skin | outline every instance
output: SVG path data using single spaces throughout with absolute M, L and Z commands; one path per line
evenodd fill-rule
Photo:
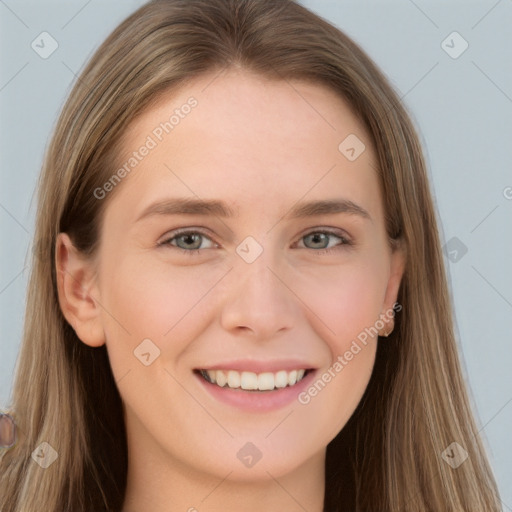
M 173 111 L 194 95 L 199 104 L 153 149 L 105 200 L 109 201 L 103 218 L 99 250 L 90 261 L 78 253 L 65 233 L 59 235 L 57 247 L 58 286 L 61 309 L 83 343 L 95 347 L 105 343 L 124 406 L 129 449 L 128 484 L 124 512 L 158 511 L 322 511 L 324 495 L 326 447 L 347 422 L 362 397 L 374 366 L 377 338 L 370 338 L 367 344 L 306 406 L 296 401 L 276 411 L 253 414 L 219 402 L 206 391 L 191 370 L 234 358 L 263 360 L 295 357 L 310 361 L 322 376 L 365 328 L 372 326 L 395 303 L 405 262 L 401 248 L 391 249 L 386 235 L 383 206 L 370 137 L 344 101 L 323 86 L 301 82 L 271 81 L 238 68 L 205 76 L 165 95 L 128 128 L 119 161 L 121 165 Z M 196 198 L 222 200 L 239 214 L 230 218 L 196 215 L 152 215 L 136 221 L 145 208 L 159 199 Z M 286 215 L 298 200 L 349 199 L 369 212 L 370 220 L 351 213 L 326 214 L 290 220 Z M 179 228 L 202 228 L 206 235 L 198 253 L 191 255 L 177 249 L 194 241 L 173 238 L 173 244 L 157 246 Z M 349 134 L 356 134 L 367 148 L 355 161 L 349 161 L 337 148 Z M 252 263 L 245 262 L 235 249 L 249 235 L 263 247 L 263 253 Z M 160 349 L 160 355 L 147 367 L 134 356 L 134 350 L 147 337 Z M 237 457 L 238 450 L 250 440 L 263 455 L 260 461 L 248 469 Z M 334 235 L 327 239 L 331 252 L 321 252 L 321 243 L 304 236 L 328 228 L 339 232 L 353 244 L 347 245 Z M 393 329 L 390 319 L 380 333 Z

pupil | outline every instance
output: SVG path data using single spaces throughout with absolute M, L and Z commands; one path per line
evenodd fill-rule
M 188 235 L 183 235 L 183 237 L 182 238 L 185 243 L 185 245 L 194 245 L 194 242 L 196 246 L 197 245 L 197 241 L 200 240 L 198 235 L 190 234 L 186 234 Z
M 323 233 L 314 233 L 316 234 L 309 235 L 313 244 L 319 244 L 323 247 L 325 247 L 325 243 L 327 240 L 327 236 Z

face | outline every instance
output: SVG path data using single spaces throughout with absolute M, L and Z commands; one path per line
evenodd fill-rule
M 99 307 L 88 315 L 66 312 L 82 341 L 95 346 L 105 343 L 124 406 L 130 452 L 153 458 L 156 465 L 170 464 L 213 475 L 246 481 L 287 474 L 313 460 L 323 460 L 326 447 L 347 422 L 362 397 L 373 369 L 377 340 L 375 330 L 386 331 L 403 269 L 402 253 L 390 249 L 385 229 L 383 205 L 370 137 L 343 100 L 326 88 L 302 82 L 269 81 L 242 70 L 206 76 L 168 94 L 128 127 L 118 165 L 126 170 L 95 194 L 108 203 L 102 220 L 100 244 L 93 263 L 94 273 L 89 289 Z

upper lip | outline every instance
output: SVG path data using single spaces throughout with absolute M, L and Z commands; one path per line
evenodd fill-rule
M 199 370 L 232 370 L 241 372 L 244 371 L 259 373 L 269 372 L 274 373 L 281 370 L 289 371 L 301 369 L 315 369 L 310 363 L 304 361 L 293 359 L 270 360 L 264 361 L 250 360 L 244 359 L 246 360 L 238 359 L 209 365 L 196 368 Z

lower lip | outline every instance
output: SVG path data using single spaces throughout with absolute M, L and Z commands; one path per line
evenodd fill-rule
M 234 389 L 227 387 L 221 387 L 206 381 L 199 373 L 193 372 L 204 388 L 216 399 L 226 404 L 248 412 L 267 412 L 280 409 L 297 400 L 298 395 L 308 387 L 314 378 L 316 371 L 312 370 L 304 378 L 293 386 L 289 386 L 271 391 L 245 391 L 240 388 Z

